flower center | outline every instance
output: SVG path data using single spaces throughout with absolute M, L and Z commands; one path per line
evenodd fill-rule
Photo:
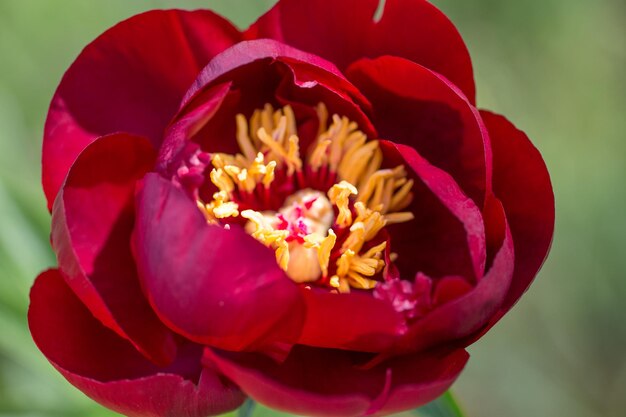
M 336 236 L 331 228 L 334 218 L 333 207 L 324 194 L 317 190 L 305 189 L 295 193 L 287 198 L 284 205 L 278 212 L 268 211 L 260 213 L 253 210 L 244 210 L 240 215 L 248 220 L 245 228 L 247 232 L 260 241 L 270 246 L 277 241 L 277 261 L 291 279 L 300 283 L 317 281 L 322 275 L 327 273 L 329 250 L 322 254 L 315 245 L 328 241 L 326 245 L 330 250 L 328 243 L 334 243 Z
M 378 141 L 368 139 L 355 122 L 335 114 L 329 119 L 326 107 L 321 103 L 316 108 L 319 125 L 318 134 L 303 158 L 300 149 L 301 143 L 293 110 L 289 105 L 275 111 L 269 103 L 263 109 L 255 111 L 249 121 L 240 113 L 236 118 L 236 133 L 240 154 L 215 153 L 210 155 L 211 165 L 210 180 L 217 189 L 209 202 L 198 200 L 198 206 L 210 223 L 228 227 L 232 223 L 240 223 L 251 236 L 275 251 L 278 264 L 294 282 L 324 286 L 338 292 L 348 292 L 352 289 L 373 289 L 379 281 L 386 259 L 393 258 L 386 235 L 380 232 L 388 225 L 413 220 L 413 213 L 401 211 L 411 203 L 413 180 L 408 179 L 403 165 L 382 170 L 383 156 Z

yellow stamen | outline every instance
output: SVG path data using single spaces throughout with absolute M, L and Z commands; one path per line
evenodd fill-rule
M 378 142 L 376 142 L 377 145 L 374 151 L 373 156 L 369 160 L 365 170 L 363 172 L 358 183 L 358 188 L 363 189 L 369 179 L 380 167 L 382 163 L 383 159 L 383 155 L 378 145 Z M 364 153 L 362 159 L 367 159 L 368 153 Z M 359 155 L 358 158 L 362 158 Z
M 290 259 L 289 245 L 285 240 L 281 240 L 277 243 L 276 254 L 276 259 L 278 264 L 284 271 L 288 271 Z
M 275 178 L 275 175 L 276 161 L 270 161 L 266 166 L 266 172 L 263 177 L 262 182 L 265 188 L 268 188 Z
M 264 163 L 264 155 L 260 152 L 259 151 L 253 161 L 248 168 L 248 173 L 251 175 L 255 176 L 260 175 L 264 175 L 266 172 L 266 166 Z
M 349 249 L 343 252 L 343 253 L 337 262 L 337 275 L 343 277 L 347 275 L 350 269 L 351 262 L 355 255 L 355 251 Z
M 230 177 L 237 186 L 244 191 L 250 193 L 255 189 L 256 183 L 253 177 L 248 174 L 248 170 L 234 165 L 225 165 L 224 170 Z
M 406 172 L 403 166 L 398 166 L 393 169 L 382 169 L 375 172 L 370 176 L 365 184 L 364 189 L 359 195 L 358 200 L 364 202 L 366 206 L 372 209 L 381 204 L 380 212 L 385 213 L 392 210 L 404 203 L 407 197 L 413 198 L 408 194 L 413 184 L 412 180 L 405 183 L 406 179 Z M 397 187 L 402 184 L 406 185 L 408 183 L 412 184 L 406 188 L 402 187 L 394 192 Z
M 336 275 L 335 275 L 330 278 L 329 283 L 332 287 L 337 288 L 341 287 L 340 286 L 340 278 Z
M 329 281 L 330 286 L 334 288 L 340 293 L 349 293 L 350 291 L 350 285 L 347 279 L 338 277 L 337 275 L 332 276 Z
M 366 206 L 370 207 L 375 204 L 368 204 L 374 196 L 376 192 L 380 187 L 381 183 L 393 176 L 393 171 L 389 169 L 385 169 L 383 170 L 379 170 L 370 176 L 364 188 L 358 197 L 358 201 L 364 202 Z
M 358 215 L 357 220 L 363 222 L 365 227 L 365 235 L 364 239 L 367 241 L 373 239 L 386 224 L 386 221 L 380 211 L 368 209 L 363 206 L 362 203 L 357 202 L 355 205 Z
M 352 222 L 352 214 L 349 205 L 349 195 L 357 195 L 358 191 L 354 186 L 346 181 L 341 181 L 340 183 L 333 185 L 327 193 L 331 203 L 337 206 L 339 214 L 335 222 L 341 227 L 348 227 Z
M 255 147 L 258 149 L 261 147 L 261 143 L 256 134 L 256 133 L 261 127 L 261 116 L 262 110 L 255 110 L 250 120 L 249 130 L 252 141 Z
M 386 241 L 369 249 L 366 253 L 362 255 L 365 258 L 370 258 L 374 257 L 378 254 L 382 253 L 385 250 L 387 242 Z
M 210 174 L 210 178 L 214 185 L 216 185 L 219 190 L 225 192 L 229 194 L 233 191 L 235 186 L 233 182 L 225 172 L 220 168 L 216 169 L 213 169 Z
M 201 202 L 197 202 L 198 206 L 205 215 L 209 223 L 217 223 L 217 219 L 221 219 L 229 217 L 235 217 L 239 215 L 238 206 L 235 202 L 229 201 L 229 197 L 228 193 L 224 191 L 220 191 L 213 195 L 213 201 L 206 205 Z
M 241 217 L 248 219 L 251 222 L 249 226 L 246 227 L 246 231 L 256 237 L 264 231 L 274 229 L 272 222 L 274 218 L 269 216 L 265 216 L 261 213 L 253 210 L 245 210 L 241 212 Z
M 204 216 L 209 224 L 218 224 L 217 220 L 209 210 L 208 211 L 206 205 L 200 201 L 196 201 L 197 205 L 197 206 Z
M 386 214 L 384 217 L 387 224 L 403 223 L 411 220 L 415 218 L 414 217 L 413 213 L 409 212 L 396 212 L 398 213 L 394 213 Z
M 311 234 L 305 237 L 305 247 L 310 248 L 315 248 L 317 251 L 320 268 L 322 272 L 322 276 L 328 276 L 328 268 L 331 252 L 335 245 L 337 236 L 332 229 L 328 229 L 328 237 L 322 238 L 317 234 Z
M 382 152 L 380 160 L 377 158 L 378 142 L 376 141 L 361 144 L 361 140 L 353 145 L 339 167 L 339 177 L 355 184 L 362 182 L 362 178 L 369 178 L 372 174 L 367 171 L 378 169 L 382 160 Z M 373 152 L 374 157 L 370 158 Z
M 363 222 L 354 222 L 350 228 L 350 233 L 344 242 L 342 246 L 342 251 L 351 250 L 357 252 L 361 249 L 365 242 L 365 226 Z
M 330 170 L 333 172 L 337 172 L 338 165 L 341 161 L 343 154 L 344 143 L 351 127 L 356 128 L 356 124 L 351 124 L 349 120 L 345 117 L 340 117 L 337 115 L 333 115 L 333 124 L 328 132 L 332 132 L 331 137 L 332 142 L 330 147 L 329 164 Z
M 283 114 L 285 115 L 287 123 L 287 135 L 290 136 L 297 135 L 297 125 L 295 115 L 291 106 L 287 105 L 287 106 L 283 107 Z
M 396 186 L 400 186 L 400 188 L 396 190 L 393 196 L 389 205 L 389 211 L 398 211 L 403 209 L 407 207 L 411 202 L 413 197 L 411 192 L 414 182 L 412 179 L 402 183 L 400 179 L 396 181 Z
M 273 107 L 269 103 L 265 105 L 263 110 L 261 114 L 261 125 L 266 131 L 270 132 L 272 131 L 274 127 L 273 112 Z
M 332 142 L 330 139 L 325 139 L 318 142 L 315 147 L 310 153 L 309 161 L 308 162 L 314 172 L 317 172 L 321 166 L 325 164 L 327 159 L 326 154 L 329 147 Z
M 296 171 L 301 171 L 302 167 L 302 161 L 299 155 L 299 139 L 296 135 L 289 136 L 289 141 L 287 153 L 285 160 L 288 166 L 288 175 L 291 176 Z
M 318 137 L 324 132 L 327 130 L 328 111 L 324 103 L 320 102 L 316 108 L 316 111 L 319 123 L 318 133 Z
M 364 254 L 358 255 L 351 249 L 345 250 L 337 262 L 337 278 L 342 278 L 347 280 L 351 287 L 362 289 L 372 289 L 376 285 L 377 281 L 364 277 L 370 277 L 380 272 L 385 265 L 382 259 L 382 254 L 386 246 L 386 241 L 371 248 Z
M 255 159 L 256 152 L 248 133 L 248 124 L 246 118 L 241 114 L 237 114 L 236 119 L 237 127 L 237 131 L 236 135 L 238 144 L 245 157 L 249 160 Z

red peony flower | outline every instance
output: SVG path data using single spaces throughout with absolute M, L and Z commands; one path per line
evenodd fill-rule
M 155 11 L 138 15 L 113 27 L 87 46 L 65 75 L 51 103 L 43 143 L 43 185 L 52 213 L 52 242 L 60 268 L 41 273 L 32 289 L 29 322 L 34 340 L 46 357 L 72 384 L 103 405 L 130 416 L 204 416 L 233 410 L 248 396 L 269 406 L 298 414 L 348 416 L 391 413 L 423 405 L 443 393 L 457 377 L 469 357 L 464 349 L 493 326 L 527 289 L 546 256 L 553 232 L 554 204 L 549 177 L 541 157 L 526 136 L 503 117 L 476 109 L 470 57 L 456 29 L 440 11 L 423 0 L 387 0 L 381 20 L 373 20 L 378 0 L 283 0 L 243 33 L 212 11 Z

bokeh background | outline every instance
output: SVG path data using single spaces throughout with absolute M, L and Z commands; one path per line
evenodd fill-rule
M 551 256 L 526 296 L 489 334 L 469 349 L 473 357 L 453 389 L 469 417 L 621 417 L 626 409 L 626 75 L 626 1 L 617 0 L 433 0 L 455 22 L 467 42 L 474 61 L 479 105 L 503 113 L 528 133 L 543 154 L 552 176 L 557 206 L 557 225 Z M 29 288 L 37 272 L 56 263 L 48 245 L 49 219 L 39 182 L 42 127 L 50 98 L 62 75 L 84 45 L 113 24 L 136 13 L 156 7 L 213 8 L 244 28 L 273 4 L 272 0 L 194 0 L 168 1 L 146 0 L 0 0 L 0 416 L 113 416 L 66 383 L 41 356 L 31 341 L 25 320 Z M 274 415 L 267 409 L 259 414 Z

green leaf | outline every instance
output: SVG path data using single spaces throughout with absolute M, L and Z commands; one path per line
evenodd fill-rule
M 459 406 L 450 391 L 448 391 L 436 400 L 416 410 L 419 417 L 465 417 Z
M 242 406 L 239 408 L 237 416 L 240 417 L 252 417 L 254 413 L 256 406 L 256 402 L 249 398 L 247 399 L 246 399 Z

